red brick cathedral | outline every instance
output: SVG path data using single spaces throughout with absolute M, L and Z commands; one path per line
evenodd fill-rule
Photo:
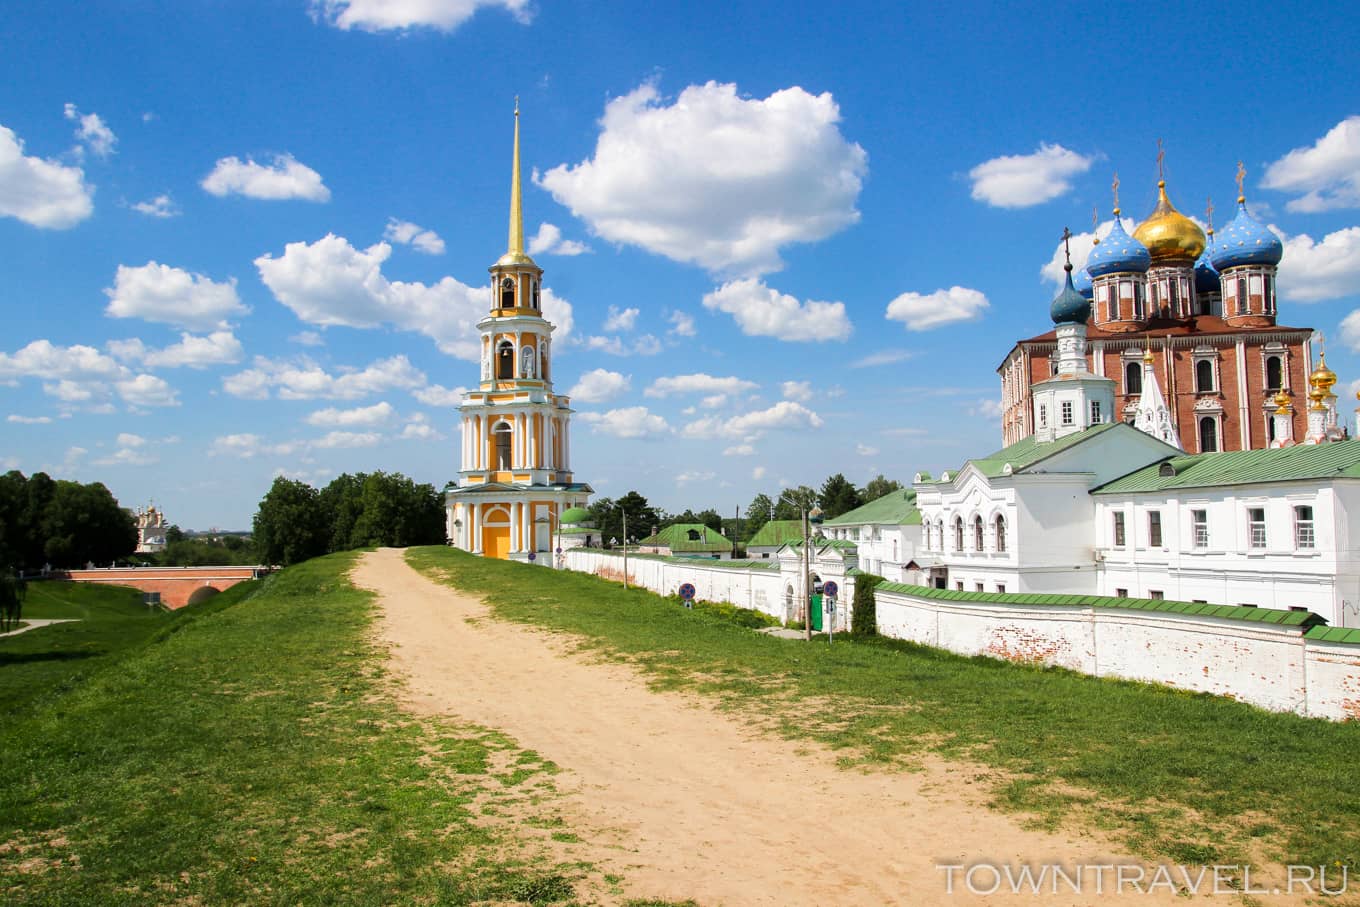
M 1133 422 L 1147 374 L 1156 376 L 1184 450 L 1192 452 L 1269 448 L 1277 433 L 1275 396 L 1282 390 L 1291 398 L 1286 407 L 1295 439 L 1306 436 L 1312 329 L 1277 325 L 1275 272 L 1284 252 L 1280 239 L 1248 212 L 1241 188 L 1243 172 L 1239 166 L 1236 216 L 1217 236 L 1178 212 L 1168 199 L 1164 181 L 1159 181 L 1159 200 L 1152 214 L 1129 235 L 1121 224 L 1117 195 L 1111 232 L 1097 241 L 1076 281 L 1077 289 L 1091 301 L 1091 314 L 1086 333 L 1089 371 L 1115 381 L 1115 418 Z M 1002 385 L 1003 441 L 1007 446 L 1035 433 L 1032 386 L 1057 374 L 1057 332 L 1052 331 L 1017 342 L 998 369 Z M 1151 353 L 1151 371 L 1143 370 L 1146 353 Z

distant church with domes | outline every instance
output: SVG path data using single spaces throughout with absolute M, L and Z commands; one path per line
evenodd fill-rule
M 1032 435 L 1048 436 L 1110 420 L 1132 423 L 1190 453 L 1259 449 L 1306 436 L 1312 329 L 1277 324 L 1276 271 L 1284 252 L 1279 238 L 1248 212 L 1242 186 L 1245 173 L 1239 164 L 1237 209 L 1234 219 L 1216 236 L 1211 224 L 1208 234 L 1171 204 L 1164 179 L 1159 180 L 1157 206 L 1130 236 L 1121 223 L 1116 177 L 1113 229 L 1095 244 L 1081 273 L 1067 275 L 1072 295 L 1053 302 L 1054 330 L 1017 342 L 998 369 L 1002 386 L 1003 440 L 1007 446 Z M 1063 406 L 1062 385 L 1099 378 L 1113 381 L 1113 395 L 1083 395 L 1089 405 L 1081 412 Z M 1064 350 L 1077 342 L 1069 326 L 1077 322 L 1085 326 L 1083 350 Z

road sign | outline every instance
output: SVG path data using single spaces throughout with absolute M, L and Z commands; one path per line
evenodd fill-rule
M 560 556 L 563 552 L 563 550 L 560 546 L 556 548 L 556 553 Z
M 838 585 L 833 581 L 827 581 L 823 587 L 823 594 L 828 597 L 835 598 L 838 592 Z
M 536 560 L 536 553 L 531 551 L 528 555 L 528 559 L 531 563 Z
M 681 598 L 687 602 L 692 601 L 696 595 L 696 590 L 693 584 L 687 582 L 681 585 L 678 591 Z

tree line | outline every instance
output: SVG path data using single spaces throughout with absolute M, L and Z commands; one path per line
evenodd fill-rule
M 106 486 L 97 482 L 85 484 L 67 480 L 55 480 L 42 471 L 27 477 L 14 469 L 0 477 L 0 572 L 36 572 L 48 565 L 56 569 L 82 567 L 91 562 L 103 566 L 132 556 L 139 542 L 135 516 L 120 505 Z
M 735 543 L 744 544 L 771 520 L 800 520 L 803 509 L 819 505 L 827 520 L 839 516 L 905 486 L 880 474 L 859 489 L 839 472 L 827 478 L 818 490 L 806 485 L 788 489 L 772 498 L 764 493 L 757 494 L 743 515 L 724 516 L 712 507 L 695 512 L 692 508 L 678 513 L 669 513 L 651 505 L 643 495 L 633 489 L 617 499 L 606 498 L 598 499 L 588 507 L 593 522 L 605 546 L 622 543 L 625 538 L 623 527 L 625 513 L 627 517 L 627 539 L 635 541 L 647 537 L 657 530 L 679 523 L 701 523 L 724 534 Z
M 262 563 L 288 565 L 331 552 L 374 546 L 403 546 L 445 543 L 444 495 L 429 484 L 418 484 L 402 474 L 378 472 L 341 475 L 319 490 L 304 482 L 278 476 L 261 502 L 253 521 L 253 538 L 256 551 Z

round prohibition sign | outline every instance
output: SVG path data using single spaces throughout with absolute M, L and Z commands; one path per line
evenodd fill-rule
M 686 601 L 692 601 L 696 594 L 696 590 L 693 584 L 686 582 L 679 587 L 678 593 L 681 598 Z
M 835 598 L 838 592 L 838 585 L 833 581 L 827 581 L 823 587 L 823 594 L 828 597 Z

